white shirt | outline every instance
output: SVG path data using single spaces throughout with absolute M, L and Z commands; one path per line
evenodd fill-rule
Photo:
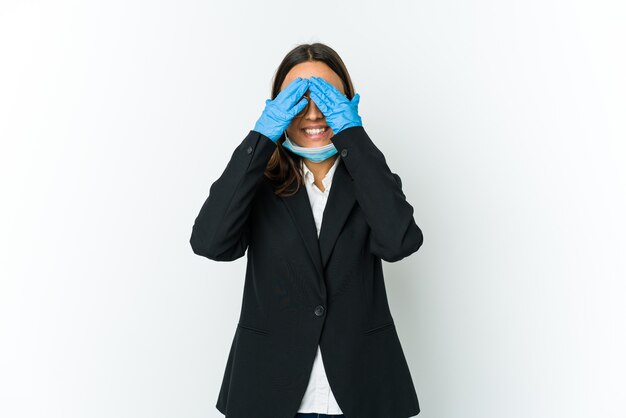
M 332 415 L 334 414 L 339 415 L 343 414 L 337 403 L 329 385 L 322 360 L 320 346 L 318 345 L 308 385 L 300 406 L 297 412 L 306 413 L 320 413 Z M 314 217 L 318 235 L 319 236 L 324 209 L 326 205 L 332 181 L 332 178 L 341 157 L 338 155 L 333 165 L 329 170 L 322 182 L 325 189 L 323 193 L 314 183 L 314 175 L 306 165 L 302 158 L 302 167 L 306 188 Z

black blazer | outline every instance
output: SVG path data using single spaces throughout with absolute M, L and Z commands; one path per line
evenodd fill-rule
M 388 304 L 381 260 L 394 263 L 417 251 L 423 241 L 423 236 L 413 217 L 414 208 L 406 201 L 399 176 L 391 172 L 382 153 L 370 139 L 363 127 L 351 127 L 330 138 L 342 157 L 333 177 L 319 237 L 305 186 L 290 198 L 277 197 L 263 172 L 277 145 L 264 135 L 252 130 L 236 148 L 222 175 L 214 182 L 193 226 L 190 243 L 195 254 L 217 261 L 233 261 L 247 253 L 247 266 L 241 310 L 224 373 L 216 408 L 229 418 L 294 418 L 307 386 L 319 342 L 326 374 L 333 393 L 346 418 L 406 418 L 420 413 L 418 399 Z

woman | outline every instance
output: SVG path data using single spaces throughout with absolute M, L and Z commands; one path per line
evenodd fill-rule
M 406 201 L 399 176 L 390 170 L 383 155 L 365 132 L 358 111 L 359 100 L 343 61 L 334 50 L 321 43 L 300 45 L 288 53 L 275 74 L 272 94 L 255 126 L 234 151 L 222 175 L 212 184 L 208 197 L 194 223 L 190 243 L 195 253 L 215 261 L 232 261 L 247 253 L 247 268 L 240 316 L 231 346 L 216 407 L 229 418 L 279 418 L 341 416 L 349 418 L 405 418 L 419 414 L 418 399 L 388 304 L 381 261 L 396 262 L 417 251 L 424 238 L 413 217 L 413 207 Z

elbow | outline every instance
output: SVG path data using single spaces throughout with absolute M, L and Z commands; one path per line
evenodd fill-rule
M 199 232 L 194 226 L 189 242 L 193 251 L 197 255 L 202 256 L 214 261 L 233 261 L 242 257 L 245 253 L 247 245 L 244 246 L 240 241 L 233 247 L 210 245 L 206 243 Z
M 212 259 L 212 253 L 209 252 L 203 241 L 202 241 L 197 233 L 195 233 L 195 228 L 190 238 L 189 242 L 191 247 L 193 251 L 196 255 L 203 256 Z
M 400 246 L 398 246 L 396 251 L 389 252 L 385 257 L 380 257 L 387 262 L 397 262 L 409 256 L 418 251 L 423 242 L 423 235 L 421 229 L 414 223 L 413 223 L 406 235 Z
M 417 252 L 418 249 L 422 246 L 423 242 L 423 234 L 421 229 L 413 221 L 413 237 L 414 235 L 413 241 L 413 245 L 414 249 L 411 253 Z
M 206 246 L 199 242 L 195 240 L 192 235 L 190 242 L 192 249 L 195 254 L 209 259 L 215 261 L 231 261 L 235 260 L 239 258 L 244 255 L 237 252 L 220 250 Z
M 201 236 L 198 232 L 194 226 L 191 236 L 189 240 L 190 245 L 193 251 L 197 255 L 202 256 L 213 260 L 216 258 L 216 254 L 212 251 L 209 248 L 205 243 Z
M 420 228 L 413 221 L 400 242 L 395 245 L 382 246 L 376 243 L 375 239 L 371 239 L 371 243 L 370 247 L 373 254 L 385 261 L 390 263 L 399 261 L 418 251 L 423 242 L 423 234 Z

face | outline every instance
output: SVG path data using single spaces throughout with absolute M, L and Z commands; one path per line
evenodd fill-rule
M 330 139 L 334 134 L 326 122 L 324 114 L 319 110 L 313 100 L 308 99 L 308 104 L 306 108 L 294 118 L 286 131 L 288 136 L 292 142 L 301 147 L 320 147 L 331 143 Z M 313 61 L 311 62 L 303 62 L 293 67 L 286 76 L 281 87 L 281 91 L 289 85 L 292 81 L 298 77 L 305 78 L 312 76 L 320 77 L 334 86 L 345 95 L 343 84 L 339 76 L 329 67 L 324 63 L 320 61 Z M 314 133 L 307 133 L 305 129 L 314 127 L 325 128 L 324 132 L 318 134 Z M 309 98 L 309 89 L 304 95 Z

